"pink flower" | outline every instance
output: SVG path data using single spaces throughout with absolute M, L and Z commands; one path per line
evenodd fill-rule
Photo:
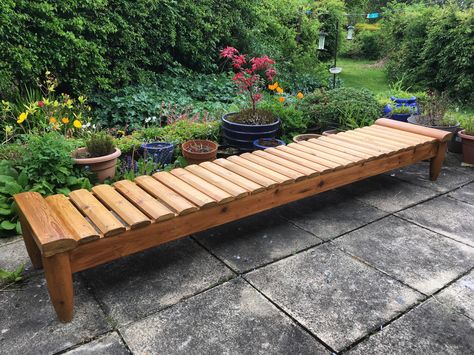
M 265 73 L 266 76 L 269 81 L 272 82 L 276 74 L 276 71 L 274 67 L 271 67 L 267 69 Z
M 223 58 L 232 58 L 239 53 L 238 50 L 233 47 L 228 46 L 222 50 L 221 49 L 220 56 Z
M 44 102 L 42 101 L 38 101 L 37 104 L 39 107 L 43 107 L 44 106 Z

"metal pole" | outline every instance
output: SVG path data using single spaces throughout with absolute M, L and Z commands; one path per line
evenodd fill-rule
M 339 29 L 339 23 L 337 19 L 336 24 L 336 38 L 334 52 L 334 66 L 332 67 L 336 68 L 337 62 L 337 49 L 338 45 Z M 334 73 L 333 76 L 333 89 L 335 89 L 336 85 L 336 73 Z

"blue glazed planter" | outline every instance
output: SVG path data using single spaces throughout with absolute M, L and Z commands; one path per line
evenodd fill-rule
M 143 150 L 143 154 L 145 159 L 151 158 L 154 163 L 165 165 L 171 163 L 174 151 L 174 146 L 172 143 L 164 142 L 153 142 L 151 143 L 147 143 L 140 145 Z
M 403 99 L 405 98 L 399 98 L 392 96 L 390 98 L 393 104 L 387 104 L 384 108 L 384 114 L 385 116 L 398 121 L 407 122 L 408 117 L 415 114 L 418 114 L 419 111 L 415 96 L 409 98 Z M 393 106 L 398 107 L 406 106 L 410 108 L 410 113 L 404 114 L 391 114 L 392 110 L 393 110 Z
M 230 113 L 225 115 L 221 118 L 222 126 L 222 134 L 226 143 L 231 146 L 238 148 L 245 151 L 249 151 L 254 149 L 253 143 L 256 139 L 263 138 L 274 138 L 277 134 L 281 123 L 278 118 L 274 123 L 261 125 L 253 125 L 237 123 L 231 121 L 227 119 L 230 115 L 234 115 L 237 113 Z
M 272 147 L 277 146 L 277 145 L 267 146 L 261 144 L 261 141 L 276 141 L 279 143 L 278 145 L 285 145 L 287 144 L 283 141 L 278 139 L 272 138 L 258 138 L 260 139 L 256 139 L 253 143 L 254 149 L 264 149 Z

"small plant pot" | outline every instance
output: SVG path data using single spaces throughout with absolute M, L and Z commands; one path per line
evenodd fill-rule
M 293 138 L 293 142 L 297 143 L 302 141 L 306 141 L 310 139 L 316 139 L 322 136 L 320 134 L 306 133 L 307 134 L 302 134 L 294 136 Z
M 407 122 L 418 125 L 425 126 L 431 128 L 437 129 L 453 133 L 452 139 L 448 142 L 448 151 L 455 153 L 462 153 L 462 144 L 457 139 L 457 134 L 460 129 L 460 125 L 459 121 L 456 125 L 452 126 L 429 125 L 423 124 L 420 120 L 419 115 L 413 115 L 408 118 Z
M 330 129 L 332 130 L 327 130 L 322 132 L 323 137 L 324 136 L 327 136 L 335 134 L 342 132 L 341 131 L 337 129 Z
M 217 157 L 220 158 L 226 158 L 235 155 L 239 154 L 239 149 L 229 145 L 220 145 L 217 152 Z
M 154 163 L 164 165 L 171 163 L 174 151 L 174 146 L 172 143 L 164 142 L 154 142 L 150 143 L 145 143 L 140 146 L 143 150 L 143 155 L 145 159 L 151 158 Z
M 286 145 L 284 141 L 274 138 L 261 138 L 253 141 L 253 145 L 255 149 L 264 149 L 281 145 Z
M 85 166 L 83 167 L 88 167 L 89 170 L 97 175 L 98 181 L 102 183 L 104 181 L 109 178 L 112 179 L 115 177 L 117 159 L 121 154 L 120 149 L 116 148 L 114 152 L 108 155 L 103 156 L 99 157 L 87 158 L 76 158 L 74 157 L 84 155 L 87 151 L 87 147 L 77 149 L 73 154 L 73 157 L 75 164 Z
M 409 113 L 405 114 L 403 113 L 399 113 L 397 114 L 392 114 L 388 116 L 391 119 L 402 122 L 407 122 L 409 117 L 412 115 Z
M 462 139 L 463 163 L 472 164 L 474 165 L 474 135 L 469 135 L 465 133 L 465 130 L 461 130 L 458 134 Z
M 217 154 L 218 144 L 212 141 L 206 140 L 191 140 L 186 142 L 181 145 L 182 153 L 188 164 L 198 164 L 202 162 L 215 160 Z

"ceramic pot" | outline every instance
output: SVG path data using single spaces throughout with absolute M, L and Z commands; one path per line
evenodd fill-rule
M 80 156 L 85 154 L 87 151 L 87 147 L 77 149 L 73 154 L 73 157 L 75 164 L 84 166 L 89 168 L 89 170 L 96 174 L 99 182 L 103 183 L 102 182 L 108 178 L 113 179 L 115 176 L 116 169 L 117 159 L 121 154 L 121 149 L 115 148 L 114 152 L 108 155 L 103 156 L 99 157 L 87 158 L 76 158 L 76 156 Z
M 305 134 L 300 134 L 293 137 L 293 142 L 297 143 L 302 141 L 306 141 L 310 139 L 316 139 L 322 136 L 319 134 L 307 133 Z
M 205 161 L 211 161 L 216 159 L 218 144 L 212 141 L 206 140 L 191 140 L 182 144 L 182 153 L 189 165 L 190 164 L 198 164 Z
M 474 135 L 469 135 L 465 133 L 465 130 L 461 130 L 458 134 L 462 139 L 463 163 L 472 164 L 474 165 Z

